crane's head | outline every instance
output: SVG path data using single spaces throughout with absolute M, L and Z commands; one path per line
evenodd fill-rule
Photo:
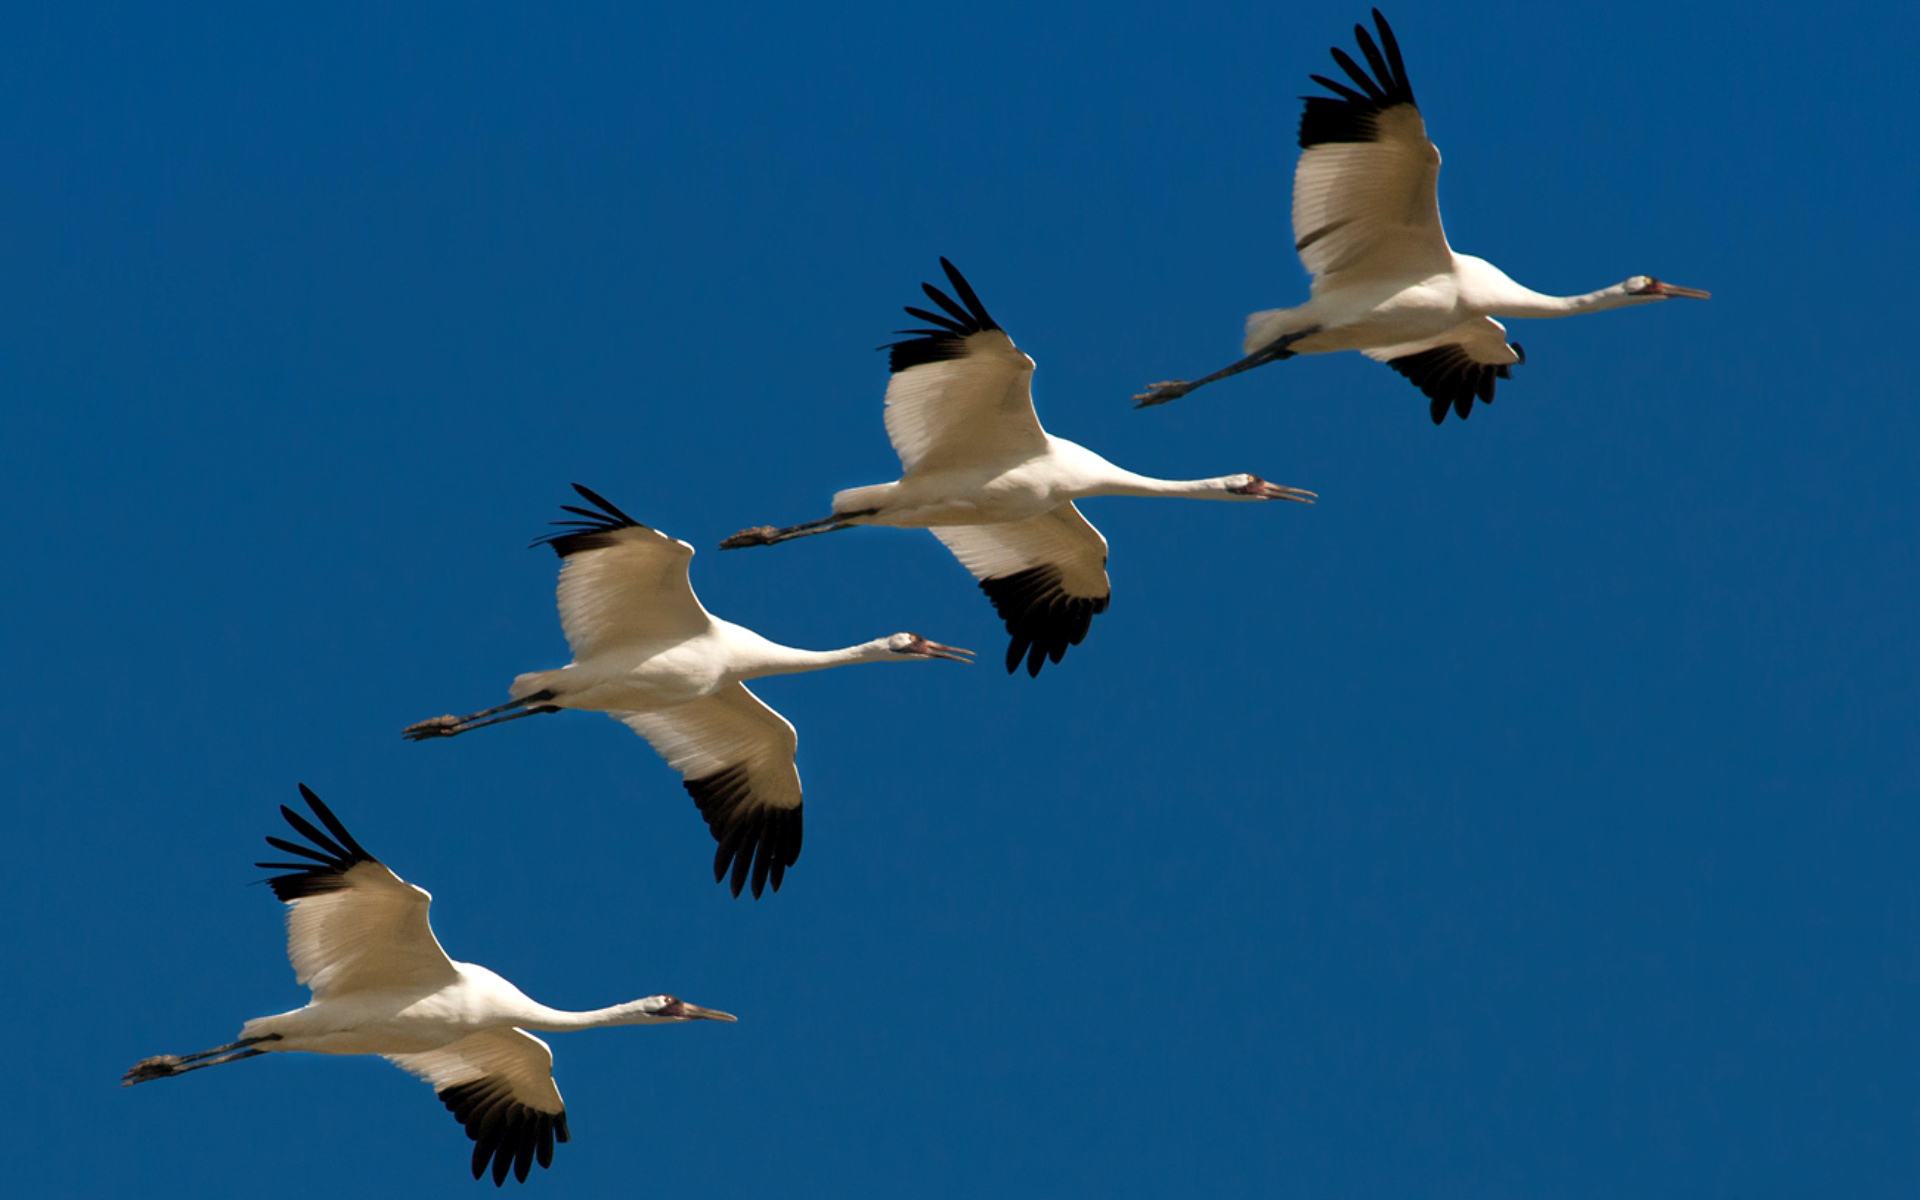
M 689 1004 L 671 995 L 654 995 L 639 1002 L 642 1011 L 655 1021 L 683 1021 L 701 1019 L 735 1022 L 737 1018 L 730 1014 Z
M 947 659 L 962 662 L 972 662 L 972 651 L 935 642 L 911 632 L 900 632 L 885 639 L 885 649 L 892 654 L 910 657 Z
M 1270 483 L 1255 475 L 1242 473 L 1224 478 L 1225 490 L 1234 496 L 1260 500 L 1270 500 L 1281 499 L 1310 504 L 1317 500 L 1317 495 L 1309 491 Z
M 1706 299 L 1711 297 L 1708 291 L 1669 284 L 1648 275 L 1636 275 L 1623 282 L 1621 288 L 1627 295 L 1652 299 L 1662 299 L 1678 297 Z

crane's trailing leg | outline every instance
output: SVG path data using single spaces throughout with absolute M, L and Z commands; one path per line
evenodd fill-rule
M 1300 340 L 1320 331 L 1322 327 L 1317 326 L 1282 336 L 1261 349 L 1230 365 L 1194 381 L 1169 381 L 1150 385 L 1149 390 L 1133 397 L 1136 408 L 1158 405 L 1177 399 L 1204 385 L 1266 364 L 1296 356 L 1289 347 Z
M 184 1056 L 160 1055 L 141 1060 L 126 1072 L 121 1085 L 126 1086 L 261 1055 L 268 1052 L 253 1047 L 262 1042 L 279 1040 L 279 1033 L 243 1040 Z
M 867 509 L 838 514 L 784 528 L 763 526 L 745 529 L 723 540 L 719 545 L 722 550 L 761 545 L 769 545 L 799 537 L 828 533 L 852 527 L 850 518 L 875 515 L 879 509 Z
M 446 715 L 419 722 L 405 728 L 402 733 L 407 740 L 419 741 L 439 737 L 449 737 L 478 728 L 535 715 L 560 711 L 557 706 L 540 703 L 553 697 L 552 691 L 542 690 L 525 697 L 464 717 Z

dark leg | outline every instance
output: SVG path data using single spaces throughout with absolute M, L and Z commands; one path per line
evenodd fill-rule
M 1179 398 L 1204 385 L 1266 364 L 1296 356 L 1289 346 L 1320 330 L 1319 325 L 1308 329 L 1282 336 L 1261 349 L 1230 365 L 1194 381 L 1170 381 L 1151 385 L 1149 390 L 1133 397 L 1136 407 L 1154 406 Z
M 852 527 L 851 518 L 875 515 L 877 508 L 837 514 L 784 528 L 764 526 L 743 530 L 723 540 L 719 545 L 722 550 L 761 545 L 769 545 L 795 538 L 833 532 Z
M 262 1055 L 268 1052 L 253 1047 L 263 1042 L 280 1040 L 279 1034 L 243 1039 L 226 1045 L 184 1056 L 161 1055 L 142 1060 L 127 1071 L 121 1080 L 124 1086 L 185 1073 L 190 1071 Z
M 523 701 L 464 717 L 442 716 L 417 723 L 403 730 L 403 735 L 407 740 L 420 741 L 438 737 L 448 737 L 473 730 L 527 717 L 560 711 L 557 705 L 541 705 L 519 708 Z M 504 712 L 504 715 L 490 715 Z
M 536 714 L 558 711 L 558 707 L 539 703 L 553 698 L 553 691 L 546 689 L 464 717 L 442 716 L 416 723 L 403 730 L 403 737 L 415 741 L 439 737 L 453 736 L 468 730 Z M 497 716 L 504 713 L 511 715 Z

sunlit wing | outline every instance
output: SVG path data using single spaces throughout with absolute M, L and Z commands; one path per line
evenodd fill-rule
M 490 1166 L 494 1183 L 503 1184 L 509 1172 L 524 1183 L 534 1162 L 550 1167 L 554 1143 L 570 1140 L 562 1098 L 552 1076 L 552 1054 L 546 1043 L 523 1030 L 507 1028 L 474 1033 L 430 1052 L 385 1055 L 397 1066 L 427 1081 L 475 1142 L 472 1164 L 473 1178 L 480 1179 Z
M 738 682 L 702 699 L 662 710 L 612 714 L 644 738 L 681 774 L 718 844 L 713 868 L 716 882 L 731 874 L 730 887 L 736 897 L 750 878 L 752 894 L 758 898 L 768 882 L 778 891 L 786 868 L 797 862 L 802 842 L 802 788 L 794 760 L 798 738 L 792 725 Z
M 1306 97 L 1298 138 L 1302 152 L 1295 173 L 1292 217 L 1297 250 L 1318 291 L 1323 285 L 1376 275 L 1400 279 L 1450 271 L 1452 257 L 1441 225 L 1436 190 L 1441 155 L 1427 136 L 1396 40 L 1384 18 L 1375 10 L 1380 44 L 1360 25 L 1355 30 L 1366 69 L 1337 47 L 1331 53 L 1352 81 L 1352 86 L 1317 74 L 1310 78 L 1337 95 Z
M 577 661 L 613 645 L 661 641 L 678 643 L 707 629 L 711 619 L 691 589 L 688 573 L 693 547 L 638 522 L 588 488 L 575 483 L 574 487 L 593 507 L 562 506 L 577 519 L 553 523 L 565 529 L 536 540 L 552 547 L 564 561 L 556 593 L 563 631 Z
M 931 327 L 898 331 L 914 336 L 889 346 L 892 376 L 886 395 L 885 425 L 907 476 L 946 469 L 1016 463 L 1046 453 L 1047 442 L 1031 401 L 1030 384 L 1034 364 L 993 320 L 965 279 L 947 259 L 940 260 L 959 301 L 928 283 L 922 288 L 942 312 L 908 306 L 905 311 Z
M 1007 524 L 933 527 L 932 531 L 973 575 L 994 604 L 1011 637 L 1006 662 L 1009 673 L 1025 658 L 1029 675 L 1037 676 L 1045 661 L 1060 662 L 1068 647 L 1084 639 L 1093 617 L 1107 609 L 1111 590 L 1106 570 L 1107 542 L 1073 505 L 1068 503 L 1039 516 Z
M 299 982 L 311 988 L 316 1001 L 364 989 L 433 988 L 454 982 L 457 970 L 433 934 L 429 921 L 430 894 L 406 882 L 362 848 L 328 807 L 304 784 L 300 790 L 323 829 L 284 805 L 282 815 L 306 843 L 270 836 L 266 839 L 274 848 L 297 857 L 297 861 L 261 862 L 256 866 L 289 871 L 267 880 L 277 897 L 288 904 L 288 954 Z
M 1462 419 L 1468 418 L 1475 398 L 1485 403 L 1493 402 L 1497 380 L 1510 378 L 1510 366 L 1526 361 L 1521 347 L 1506 343 L 1504 326 L 1490 318 L 1480 316 L 1433 337 L 1414 342 L 1363 350 L 1365 356 L 1385 363 L 1415 384 L 1430 400 L 1430 414 L 1435 424 L 1442 423 L 1450 407 Z

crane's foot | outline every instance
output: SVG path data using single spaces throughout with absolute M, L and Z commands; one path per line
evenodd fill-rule
M 158 1055 L 144 1059 L 137 1063 L 126 1072 L 121 1082 L 123 1086 L 127 1086 L 177 1074 L 181 1071 L 184 1061 L 179 1055 Z
M 1159 405 L 1182 397 L 1189 393 L 1195 385 L 1185 381 L 1165 381 L 1148 386 L 1149 390 L 1131 397 L 1136 408 Z
M 743 530 L 723 540 L 719 545 L 720 550 L 772 544 L 781 539 L 776 536 L 780 531 L 772 526 L 761 526 Z
M 406 739 L 416 741 L 445 736 L 451 736 L 459 731 L 464 719 L 449 714 L 418 722 L 403 729 L 402 734 Z

